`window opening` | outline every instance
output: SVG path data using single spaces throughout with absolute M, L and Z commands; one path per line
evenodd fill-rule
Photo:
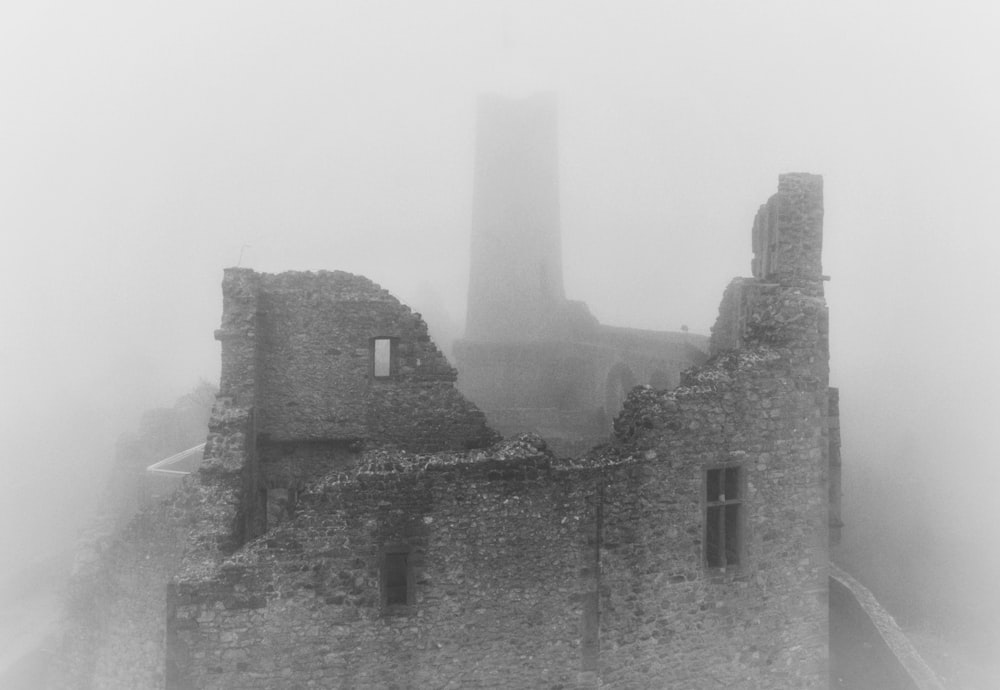
M 384 583 L 385 591 L 385 600 L 387 605 L 406 605 L 408 601 L 408 582 L 407 553 L 386 553 L 385 558 Z
M 373 341 L 373 375 L 377 378 L 383 378 L 390 377 L 392 373 L 392 344 L 390 338 L 375 338 Z
M 739 565 L 741 556 L 742 506 L 742 474 L 739 465 L 707 469 L 705 477 L 706 495 L 705 526 L 705 560 L 708 567 L 725 568 L 729 566 Z

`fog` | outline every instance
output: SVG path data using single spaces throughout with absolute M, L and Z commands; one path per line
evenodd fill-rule
M 989 580 L 1000 568 L 1000 533 L 992 507 L 1000 480 L 996 450 L 1000 292 L 995 283 L 1000 104 L 1000 8 L 988 2 L 602 2 L 116 2 L 4 3 L 0 9 L 0 262 L 5 500 L 0 503 L 0 576 L 71 542 L 106 479 L 115 439 L 151 407 L 168 405 L 202 379 L 217 381 L 222 268 L 239 263 L 262 271 L 340 269 L 369 276 L 423 313 L 443 346 L 463 332 L 476 94 L 554 90 L 559 96 L 562 225 L 566 290 L 608 324 L 708 333 L 726 282 L 749 272 L 751 223 L 783 172 L 808 171 L 825 176 L 825 266 L 831 315 L 832 383 L 842 389 L 845 555 L 877 591 L 890 577 L 978 623 L 972 637 L 995 641 L 1000 604 Z

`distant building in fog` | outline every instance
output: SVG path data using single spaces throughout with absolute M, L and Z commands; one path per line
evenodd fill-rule
M 558 454 L 578 454 L 607 437 L 628 391 L 640 383 L 662 389 L 677 387 L 682 371 L 707 359 L 708 338 L 683 332 L 661 332 L 601 326 L 583 302 L 566 300 L 563 282 L 559 204 L 556 100 L 552 93 L 540 93 L 519 100 L 487 95 L 480 98 L 477 135 L 466 338 L 454 344 L 460 390 L 485 411 L 490 423 L 504 435 L 530 431 L 542 435 Z

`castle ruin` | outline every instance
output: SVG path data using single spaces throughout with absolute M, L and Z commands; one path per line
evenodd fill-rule
M 65 654 L 67 687 L 98 688 L 686 688 L 828 688 L 828 545 L 836 517 L 839 446 L 836 391 L 828 387 L 828 322 L 821 266 L 822 178 L 807 174 L 780 175 L 777 192 L 760 210 L 753 225 L 752 277 L 736 279 L 726 288 L 707 353 L 683 334 L 659 335 L 605 328 L 563 295 L 552 177 L 549 156 L 533 145 L 512 153 L 509 200 L 478 186 L 473 251 L 497 257 L 494 268 L 520 287 L 507 298 L 471 283 L 468 330 L 454 369 L 430 339 L 423 319 L 368 279 L 342 272 L 260 274 L 248 269 L 226 269 L 223 287 L 221 386 L 201 467 L 170 500 L 140 514 L 78 585 L 78 609 Z M 525 197 L 516 167 L 537 154 L 530 186 L 543 196 L 523 225 L 540 263 L 507 263 L 493 243 L 506 225 L 491 225 L 490 214 Z M 607 434 L 608 442 L 581 453 L 552 452 Z M 499 427 L 529 425 L 528 433 L 500 439 L 487 421 Z M 541 97 L 524 117 L 547 121 L 549 104 Z M 629 388 L 618 412 L 618 387 Z

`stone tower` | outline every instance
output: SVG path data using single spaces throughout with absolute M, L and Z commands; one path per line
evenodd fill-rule
M 662 389 L 678 385 L 681 371 L 707 358 L 707 339 L 693 334 L 645 331 L 601 325 L 583 302 L 565 298 L 562 270 L 556 99 L 553 93 L 539 93 L 526 97 L 480 96 L 478 113 L 466 335 L 454 345 L 460 391 L 484 411 L 491 426 L 507 436 L 529 431 L 541 435 L 559 455 L 579 454 L 605 439 L 628 391 L 638 383 L 652 383 Z
M 561 260 L 558 176 L 557 116 L 555 94 L 540 93 L 519 99 L 487 94 L 479 98 L 471 240 L 471 254 L 466 339 L 493 342 L 540 339 L 565 302 Z

